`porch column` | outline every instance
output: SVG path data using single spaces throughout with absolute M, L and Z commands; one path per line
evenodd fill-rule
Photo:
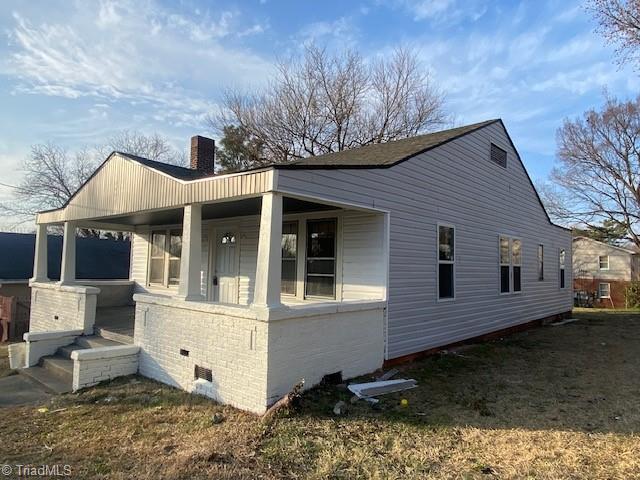
M 60 283 L 65 284 L 71 284 L 75 282 L 76 278 L 76 223 L 68 221 L 64 223 L 62 257 L 61 266 Z
M 184 206 L 182 249 L 180 267 L 180 279 L 178 295 L 186 300 L 204 300 L 201 291 L 201 260 L 202 228 L 202 209 L 201 204 L 192 204 Z
M 256 276 L 253 305 L 261 307 L 280 307 L 282 248 L 282 227 L 283 203 L 281 194 L 270 192 L 262 195 L 262 206 L 260 223 L 258 252 Z
M 47 239 L 47 224 L 38 224 L 36 227 L 35 249 L 32 281 L 37 282 L 44 282 L 48 281 L 48 262 Z

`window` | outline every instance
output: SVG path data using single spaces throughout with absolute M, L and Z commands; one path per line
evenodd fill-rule
M 602 270 L 609 270 L 609 256 L 607 255 L 605 256 L 599 256 L 599 269 Z
M 159 285 L 167 287 L 179 284 L 180 276 L 180 265 L 182 245 L 182 232 L 178 230 L 159 230 L 151 232 L 151 240 L 148 271 L 149 285 Z
M 538 263 L 538 281 L 543 281 L 544 279 L 544 249 L 543 245 L 538 245 L 537 257 Z
M 454 268 L 455 270 L 455 229 L 453 226 L 439 225 L 438 230 L 438 298 L 441 299 L 453 299 L 455 296 Z
M 507 152 L 491 142 L 490 151 L 490 160 L 504 168 L 508 167 L 507 166 Z
M 298 226 L 297 222 L 284 222 L 282 229 L 282 265 L 281 288 L 281 293 L 285 294 L 296 295 L 297 265 L 297 244 Z
M 513 292 L 519 292 L 522 290 L 521 277 L 522 250 L 522 243 L 520 239 L 512 239 L 512 259 L 513 281 Z
M 306 287 L 305 296 L 327 297 L 335 298 L 335 278 L 336 256 L 336 219 L 326 219 L 324 220 L 309 220 L 307 223 Z
M 500 293 L 516 293 L 522 291 L 522 240 L 505 236 L 499 236 L 499 258 L 500 280 Z
M 565 288 L 565 267 L 566 253 L 564 249 L 561 249 L 559 255 L 559 261 L 560 283 L 560 287 L 561 289 Z
M 610 283 L 599 283 L 598 288 L 598 297 L 601 298 L 610 298 Z

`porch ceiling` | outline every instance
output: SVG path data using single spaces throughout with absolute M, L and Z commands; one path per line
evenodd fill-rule
M 259 215 L 261 210 L 261 197 L 231 201 L 203 204 L 202 209 L 202 219 L 207 220 L 255 215 Z M 180 224 L 183 220 L 183 208 L 173 208 L 165 210 L 141 212 L 105 219 L 110 225 L 163 225 Z M 287 197 L 283 197 L 283 208 L 284 214 L 300 213 L 318 211 L 339 209 L 338 207 Z M 101 220 L 97 219 L 93 223 L 99 224 Z

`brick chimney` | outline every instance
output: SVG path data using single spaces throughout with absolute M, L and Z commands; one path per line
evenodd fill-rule
M 210 174 L 214 174 L 215 164 L 215 141 L 209 138 L 197 135 L 191 138 L 190 160 L 191 169 L 196 170 Z

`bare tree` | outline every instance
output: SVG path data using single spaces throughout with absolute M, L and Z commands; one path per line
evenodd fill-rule
M 344 150 L 360 146 L 408 137 L 440 127 L 448 121 L 444 111 L 444 96 L 433 84 L 427 71 L 422 68 L 415 52 L 405 49 L 397 49 L 387 58 L 368 62 L 353 50 L 334 55 L 315 46 L 309 46 L 301 59 L 292 59 L 278 63 L 276 74 L 264 90 L 251 94 L 235 91 L 226 92 L 222 112 L 209 118 L 211 126 L 220 132 L 228 125 L 238 126 L 261 145 L 266 159 L 271 162 L 286 162 L 294 159 Z
M 630 62 L 637 64 L 640 60 L 640 1 L 636 0 L 591 0 L 586 5 L 587 9 L 599 23 L 599 31 L 608 42 L 616 46 L 616 51 L 621 63 Z
M 138 131 L 133 130 L 122 130 L 109 138 L 103 146 L 98 147 L 98 151 L 104 156 L 108 155 L 111 151 L 117 151 L 132 154 L 160 162 L 178 165 L 186 165 L 187 161 L 186 151 L 177 150 L 169 143 L 167 139 L 156 133 L 146 135 Z
M 160 161 L 175 163 L 184 163 L 183 156 L 163 138 L 156 134 L 147 136 L 138 132 L 125 131 L 111 138 L 103 145 L 91 148 L 84 148 L 72 153 L 57 145 L 50 143 L 33 145 L 29 156 L 22 161 L 21 170 L 25 173 L 19 185 L 13 187 L 13 200 L 0 204 L 0 213 L 14 217 L 17 224 L 32 221 L 37 211 L 61 208 L 90 176 L 111 151 L 116 150 Z M 87 230 L 82 232 L 83 236 L 100 235 L 96 231 Z
M 583 119 L 565 120 L 557 135 L 559 165 L 552 172 L 553 187 L 543 192 L 550 210 L 554 217 L 566 222 L 598 229 L 605 221 L 611 227 L 623 228 L 627 239 L 640 247 L 640 96 L 634 100 L 623 103 L 609 98 L 600 111 L 591 110 L 585 113 Z

